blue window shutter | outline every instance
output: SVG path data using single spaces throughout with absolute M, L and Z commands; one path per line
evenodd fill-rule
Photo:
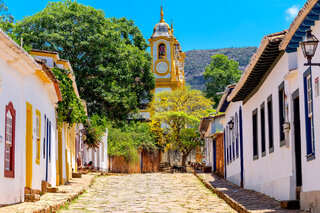
M 224 168 L 225 178 L 224 176 L 225 180 L 227 176 L 226 160 L 227 162 L 226 158 L 227 160 L 226 155 L 226 131 L 224 128 L 224 144 L 223 142 L 224 146 Z
M 310 74 L 311 80 L 311 87 L 312 89 L 312 81 L 311 68 L 310 68 L 303 74 L 304 88 L 304 93 L 305 111 L 305 115 L 306 137 L 306 141 L 307 155 L 309 155 L 314 154 L 314 150 L 312 150 L 312 145 L 314 145 L 312 139 L 311 119 L 309 118 L 308 113 L 308 103 L 307 84 L 307 78 Z M 311 89 L 312 109 L 313 112 L 313 94 Z

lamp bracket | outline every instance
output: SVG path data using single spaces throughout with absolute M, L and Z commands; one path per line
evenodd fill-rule
M 304 66 L 320 66 L 320 63 L 305 63 Z

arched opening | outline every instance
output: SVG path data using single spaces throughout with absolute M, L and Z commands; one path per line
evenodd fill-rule
M 160 45 L 159 43 L 158 52 L 158 58 L 160 59 L 164 59 L 166 55 L 166 48 L 165 44 L 161 43 Z

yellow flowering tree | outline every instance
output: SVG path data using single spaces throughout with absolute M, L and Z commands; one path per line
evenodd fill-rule
M 161 122 L 164 131 L 166 135 L 165 140 L 162 136 L 161 142 L 169 149 L 177 149 L 182 152 L 182 165 L 185 166 L 187 157 L 193 149 L 202 143 L 197 132 L 197 128 L 202 117 L 206 116 L 213 111 L 212 107 L 213 103 L 210 99 L 206 98 L 201 91 L 196 90 L 192 90 L 188 88 L 184 88 L 171 91 L 164 91 L 156 94 L 154 99 L 150 105 L 150 112 L 153 121 Z

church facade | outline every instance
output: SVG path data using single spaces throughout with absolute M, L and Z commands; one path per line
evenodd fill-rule
M 148 40 L 150 44 L 152 61 L 152 66 L 151 71 L 155 74 L 156 80 L 156 84 L 155 93 L 167 90 L 174 90 L 185 86 L 184 65 L 185 54 L 186 53 L 182 52 L 180 44 L 173 34 L 173 24 L 171 24 L 171 28 L 164 20 L 164 16 L 163 9 L 161 6 L 161 12 L 160 14 L 161 18 L 160 22 L 155 25 L 153 33 L 150 39 Z

